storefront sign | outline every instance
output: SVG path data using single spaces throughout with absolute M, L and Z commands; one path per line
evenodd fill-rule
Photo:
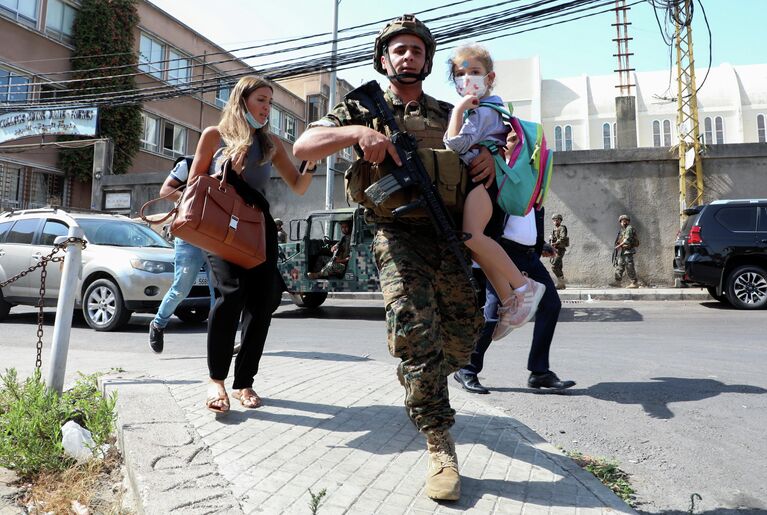
M 51 134 L 56 135 L 70 135 L 95 136 L 98 113 L 98 108 L 37 109 L 0 114 L 0 143 L 26 137 Z
M 105 209 L 129 209 L 131 206 L 131 192 L 105 192 Z

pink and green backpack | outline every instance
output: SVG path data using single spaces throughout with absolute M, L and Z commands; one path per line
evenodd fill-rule
M 512 116 L 513 110 L 511 103 L 508 104 L 508 111 L 496 104 L 481 101 L 479 106 L 489 107 L 497 111 L 503 118 L 506 123 L 510 124 L 519 137 L 519 141 L 505 162 L 498 152 L 497 143 L 483 140 L 480 144 L 487 147 L 493 155 L 496 163 L 496 181 L 498 188 L 496 202 L 507 214 L 518 216 L 524 216 L 534 208 L 538 209 L 542 206 L 548 192 L 553 166 L 553 151 L 547 147 L 542 125 L 538 123 L 522 120 Z

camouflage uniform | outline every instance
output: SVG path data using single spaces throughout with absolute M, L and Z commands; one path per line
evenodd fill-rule
M 625 271 L 632 283 L 636 283 L 637 279 L 634 262 L 634 255 L 636 251 L 633 245 L 634 239 L 634 230 L 630 224 L 621 229 L 616 240 L 616 246 L 620 245 L 615 266 L 615 281 L 620 283 Z
M 449 250 L 444 239 L 438 237 L 429 219 L 425 217 L 410 217 L 396 221 L 374 214 L 368 210 L 365 217 L 377 224 L 373 247 L 385 304 L 389 351 L 392 355 L 401 359 L 398 371 L 405 382 L 405 404 L 409 415 L 420 431 L 445 430 L 453 425 L 455 412 L 449 404 L 447 376 L 468 362 L 476 339 L 483 325 L 483 319 L 477 304 L 476 295 L 460 266 Z M 421 148 L 445 148 L 442 141 L 449 117 L 450 105 L 423 94 L 418 106 L 409 105 L 407 116 L 402 101 L 388 88 L 384 95 L 394 114 L 400 128 L 414 134 Z M 368 116 L 366 109 L 354 101 L 346 101 L 336 106 L 333 111 L 313 126 L 340 126 L 363 124 L 372 127 L 381 125 Z
M 563 279 L 563 258 L 566 252 L 566 248 L 564 242 L 568 235 L 566 225 L 561 225 L 558 227 L 554 226 L 549 242 L 555 250 L 556 254 L 551 259 L 552 271 L 557 278 L 561 280 Z

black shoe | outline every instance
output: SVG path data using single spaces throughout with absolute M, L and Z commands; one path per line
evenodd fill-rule
M 164 329 L 156 326 L 154 322 L 150 322 L 149 331 L 149 343 L 152 351 L 159 354 L 163 352 L 164 342 Z
M 531 374 L 528 380 L 528 386 L 535 389 L 546 388 L 557 390 L 563 390 L 575 386 L 575 382 L 570 380 L 562 381 L 558 377 L 554 372 L 549 371 L 542 374 Z
M 490 394 L 489 390 L 480 384 L 476 375 L 466 373 L 461 370 L 454 373 L 454 379 L 462 385 L 463 389 L 469 392 L 479 394 Z

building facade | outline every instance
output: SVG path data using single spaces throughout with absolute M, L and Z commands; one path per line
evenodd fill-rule
M 543 79 L 539 59 L 533 58 L 496 62 L 497 84 L 495 92 L 513 104 L 518 117 L 542 122 L 549 144 L 557 150 L 587 150 L 616 148 L 616 121 L 615 98 L 618 93 L 616 75 L 584 76 L 556 79 Z M 696 72 L 699 87 L 698 98 L 699 120 L 701 138 L 706 145 L 733 143 L 767 143 L 767 64 L 737 66 L 723 64 L 710 70 L 704 85 L 700 87 L 707 70 L 699 68 Z M 636 95 L 636 117 L 637 143 L 638 147 L 669 147 L 677 144 L 675 76 L 665 71 L 634 72 L 632 94 Z

